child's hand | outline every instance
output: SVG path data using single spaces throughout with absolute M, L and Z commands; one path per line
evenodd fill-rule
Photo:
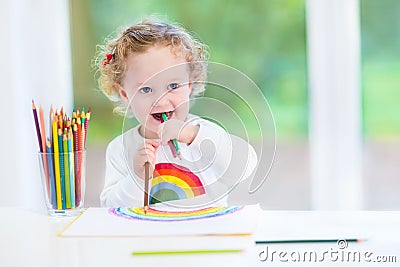
M 196 137 L 200 127 L 199 125 L 190 125 L 182 121 L 176 119 L 172 119 L 160 124 L 158 132 L 159 136 L 162 144 L 165 145 L 171 140 L 175 139 L 180 142 L 188 144 L 192 143 L 195 138 Z
M 145 176 L 145 163 L 148 161 L 150 164 L 150 173 L 153 173 L 155 166 L 157 149 L 159 145 L 158 141 L 150 139 L 148 139 L 140 146 L 139 147 L 134 156 L 134 170 L 137 176 L 144 180 Z

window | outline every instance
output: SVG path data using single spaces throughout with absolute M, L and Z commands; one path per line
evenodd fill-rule
M 307 208 L 309 199 L 304 191 L 298 192 L 299 188 L 306 190 L 308 182 L 308 153 L 307 136 L 308 122 L 305 17 L 305 0 L 299 0 L 247 1 L 249 2 L 207 0 L 203 1 L 133 1 L 121 0 L 116 3 L 103 0 L 71 0 L 71 20 L 72 24 L 74 91 L 76 105 L 90 106 L 93 114 L 88 140 L 89 151 L 98 151 L 93 157 L 103 157 L 104 148 L 112 138 L 121 133 L 123 119 L 112 113 L 112 104 L 96 89 L 97 85 L 89 66 L 94 54 L 96 44 L 103 43 L 104 39 L 122 25 L 128 25 L 149 14 L 167 14 L 169 20 L 179 22 L 210 47 L 211 61 L 229 65 L 248 75 L 261 89 L 269 102 L 275 118 L 278 144 L 278 158 L 266 183 L 260 193 L 265 199 L 266 207 L 281 208 Z M 88 172 L 97 177 L 104 175 L 97 168 L 91 168 L 88 161 Z M 207 94 L 213 97 L 212 89 Z M 101 162 L 102 158 L 98 158 L 96 162 Z M 265 149 L 273 149 L 272 145 Z
M 399 192 L 400 194 L 398 163 L 400 159 L 400 84 L 400 25 L 398 16 L 400 12 L 400 2 L 396 0 L 383 0 L 379 1 L 369 0 L 360 0 L 361 16 L 362 56 L 362 79 L 364 138 L 365 142 L 364 153 L 364 177 L 366 186 L 365 191 L 367 207 L 371 209 L 398 209 L 400 204 Z

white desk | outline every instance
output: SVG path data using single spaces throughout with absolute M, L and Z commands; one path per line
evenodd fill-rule
M 70 222 L 74 218 L 53 218 L 27 211 L 9 208 L 0 208 L 0 266 L 4 267 L 25 266 L 61 267 L 90 266 L 204 266 L 286 266 L 290 265 L 299 266 L 315 266 L 316 262 L 294 262 L 296 255 L 313 252 L 318 253 L 318 259 L 322 259 L 322 254 L 327 251 L 322 262 L 318 266 L 344 265 L 369 266 L 400 266 L 400 212 L 334 212 L 300 211 L 263 211 L 260 217 L 259 228 L 255 235 L 255 240 L 276 239 L 311 238 L 369 238 L 363 243 L 349 243 L 347 249 L 339 250 L 336 243 L 283 244 L 255 245 L 244 252 L 227 254 L 132 256 L 132 244 L 138 241 L 133 238 L 61 238 L 56 236 L 57 232 Z M 365 263 L 361 257 L 361 263 L 341 262 L 340 256 L 334 263 L 328 254 L 334 251 L 360 252 L 363 256 L 366 251 L 371 261 L 376 260 L 376 256 L 394 256 L 397 263 Z M 264 262 L 259 260 L 259 254 L 268 247 L 269 258 Z

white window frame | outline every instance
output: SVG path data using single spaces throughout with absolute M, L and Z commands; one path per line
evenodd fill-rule
M 360 9 L 359 0 L 307 0 L 306 5 L 309 87 L 309 95 L 310 111 L 309 123 L 311 190 L 311 208 L 319 210 L 356 209 L 362 209 L 362 151 L 360 75 L 360 22 L 359 15 Z

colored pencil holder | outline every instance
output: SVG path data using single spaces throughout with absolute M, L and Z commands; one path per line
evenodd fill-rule
M 39 152 L 38 155 L 42 183 L 46 206 L 49 215 L 54 216 L 74 216 L 79 214 L 83 211 L 85 191 L 86 157 L 86 151 L 78 151 L 54 153 L 45 153 Z

